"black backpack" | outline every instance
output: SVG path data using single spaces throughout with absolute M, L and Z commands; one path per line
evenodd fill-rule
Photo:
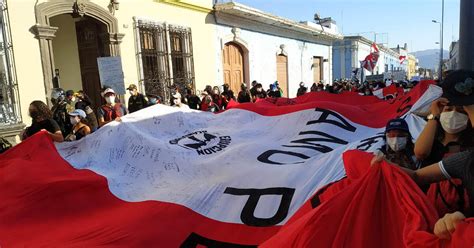
M 12 147 L 12 144 L 10 142 L 5 139 L 1 137 L 0 138 L 0 154 L 3 153 Z
M 72 125 L 69 120 L 69 118 L 66 107 L 66 103 L 65 102 L 61 102 L 54 106 L 52 110 L 53 114 L 53 118 L 57 123 L 58 124 L 63 135 L 65 137 L 71 133 L 72 129 Z

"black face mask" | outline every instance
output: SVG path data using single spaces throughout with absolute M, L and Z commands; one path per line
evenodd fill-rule
M 30 113 L 29 114 L 32 119 L 35 120 L 39 117 L 39 115 L 38 111 L 30 111 Z

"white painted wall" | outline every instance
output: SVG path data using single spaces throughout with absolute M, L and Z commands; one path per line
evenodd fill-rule
M 210 83 L 216 82 L 216 62 L 212 54 L 217 46 L 215 42 L 215 28 L 212 22 L 213 18 L 210 14 L 152 0 L 120 0 L 120 9 L 114 14 L 118 21 L 119 32 L 125 34 L 120 47 L 126 87 L 131 83 L 136 84 L 140 77 L 137 62 L 136 40 L 133 17 L 149 17 L 154 20 L 192 28 L 194 64 L 196 83 L 198 89 Z M 38 100 L 46 101 L 46 90 L 44 85 L 42 63 L 38 40 L 34 36 L 29 30 L 36 23 L 35 12 L 35 4 L 40 4 L 48 0 L 12 0 L 8 2 L 10 22 L 18 83 L 21 113 L 25 124 L 29 125 L 32 121 L 28 116 L 28 108 L 31 101 Z M 92 2 L 98 5 L 107 11 L 110 0 L 93 0 Z M 212 0 L 200 0 L 195 2 L 212 8 Z M 73 0 L 55 0 L 58 1 L 69 2 L 72 7 Z M 78 87 L 68 86 L 67 88 L 79 89 Z M 61 70 L 61 76 L 66 77 L 65 73 Z M 65 57 L 70 53 L 66 51 Z M 73 85 L 81 85 L 80 82 Z
M 55 33 L 56 37 L 52 40 L 53 46 L 55 68 L 60 69 L 60 87 L 66 90 L 72 90 L 77 91 L 82 90 L 82 81 L 80 64 L 76 32 L 75 23 L 71 15 L 67 14 L 57 16 L 50 19 L 51 26 L 58 27 L 58 31 Z
M 313 56 L 323 57 L 323 59 L 330 59 L 332 55 L 332 46 L 316 44 L 257 32 L 241 29 L 239 38 L 247 43 L 249 52 L 249 69 L 250 81 L 256 80 L 263 85 L 265 89 L 277 79 L 276 64 L 276 54 L 281 51 L 280 46 L 285 45 L 284 51 L 288 54 L 289 97 L 296 97 L 297 90 L 301 81 L 305 82 L 306 86 L 310 87 L 313 82 L 313 72 L 312 68 L 313 60 Z M 222 50 L 226 37 L 232 36 L 232 27 L 219 25 L 217 27 L 217 56 L 216 61 L 220 61 L 217 66 L 217 71 L 218 85 L 224 84 L 223 83 Z M 332 64 L 325 61 L 323 77 L 326 82 L 332 82 Z

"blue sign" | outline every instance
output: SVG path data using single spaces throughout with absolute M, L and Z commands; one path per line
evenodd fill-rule
M 99 72 L 101 85 L 102 87 L 105 85 L 110 86 L 117 94 L 121 95 L 125 95 L 124 75 L 122 67 L 121 57 L 103 57 L 97 58 Z

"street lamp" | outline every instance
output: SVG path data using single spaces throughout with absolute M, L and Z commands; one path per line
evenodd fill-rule
M 437 20 L 432 20 L 433 24 L 434 23 L 440 24 L 440 52 L 439 73 L 439 82 L 440 80 L 441 82 L 443 73 L 442 72 L 443 64 L 443 60 L 444 56 L 443 55 L 444 49 L 443 45 L 444 25 L 444 0 L 442 0 L 442 17 L 441 22 L 435 21 Z

